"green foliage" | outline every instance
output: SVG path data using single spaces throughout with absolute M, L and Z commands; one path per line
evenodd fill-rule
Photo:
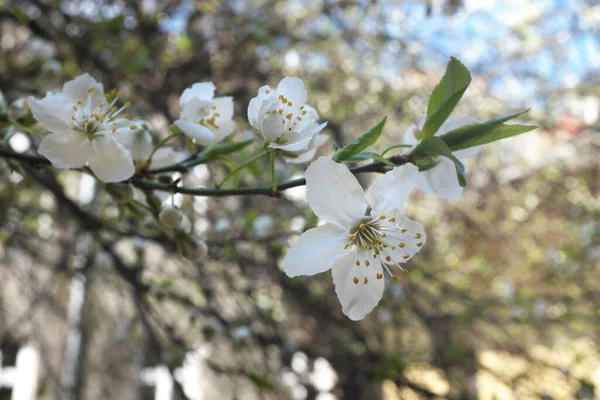
M 440 136 L 446 143 L 451 150 L 455 151 L 485 144 L 530 131 L 538 127 L 534 125 L 508 125 L 504 122 L 513 119 L 528 112 L 530 110 L 525 110 L 520 112 L 506 115 L 489 120 L 485 122 L 464 126 Z
M 276 388 L 276 384 L 270 380 L 265 377 L 258 374 L 252 373 L 247 373 L 247 375 L 246 375 L 252 382 L 255 386 L 261 389 L 271 391 L 275 389 Z
M 199 155 L 207 160 L 211 160 L 216 159 L 220 156 L 232 153 L 240 150 L 252 143 L 255 139 L 247 139 L 247 140 L 236 142 L 221 143 L 212 145 L 207 148 Z
M 457 175 L 460 186 L 464 187 L 466 185 L 465 170 L 463 165 L 452 153 L 452 152 L 446 143 L 439 137 L 434 136 L 425 139 L 420 142 L 411 154 L 415 156 L 422 155 L 440 155 L 449 158 L 455 165 Z
M 439 84 L 435 87 L 429 100 L 426 120 L 423 127 L 422 132 L 423 137 L 428 137 L 433 136 L 450 115 L 467 89 L 471 81 L 471 77 L 467 68 L 453 56 L 447 66 L 445 74 Z
M 384 117 L 381 121 L 367 132 L 334 154 L 333 160 L 338 161 L 347 161 L 351 157 L 356 154 L 360 152 L 369 146 L 374 144 L 380 136 L 387 120 L 387 117 Z

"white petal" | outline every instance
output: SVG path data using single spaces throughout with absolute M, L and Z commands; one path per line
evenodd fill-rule
M 56 168 L 78 168 L 84 166 L 91 152 L 91 147 L 89 141 L 84 135 L 73 132 L 69 132 L 61 134 L 51 134 L 44 137 L 38 149 L 38 153 L 46 157 Z
M 220 97 L 213 99 L 212 104 L 216 107 L 215 112 L 220 113 L 220 118 L 227 119 L 231 119 L 233 115 L 234 109 L 233 97 Z
M 384 215 L 394 210 L 401 211 L 406 199 L 413 189 L 417 186 L 419 169 L 414 164 L 407 164 L 399 166 L 388 172 L 381 178 L 375 181 L 369 188 L 366 195 L 375 215 Z
M 445 121 L 436 133 L 435 136 L 439 136 L 466 125 L 476 124 L 479 121 L 473 117 L 469 116 L 462 116 L 454 118 Z
M 137 125 L 141 129 L 132 130 L 128 127 L 124 129 L 120 129 L 114 134 L 114 138 L 126 149 L 130 152 L 133 159 L 136 160 L 145 160 L 149 157 L 153 150 L 152 137 L 149 132 L 141 128 L 141 126 L 145 121 L 135 121 L 133 125 Z
M 309 136 L 311 137 L 318 133 L 326 127 L 327 123 L 328 122 L 325 122 L 319 125 L 314 124 L 312 127 L 306 127 L 300 131 L 304 136 Z
M 283 95 L 290 101 L 291 101 L 293 106 L 299 107 L 306 103 L 307 94 L 305 89 L 304 84 L 300 79 L 293 77 L 287 76 L 281 80 L 277 86 L 277 92 Z
M 172 165 L 184 160 L 188 156 L 182 152 L 178 152 L 169 147 L 162 147 L 157 150 L 153 156 L 150 166 L 150 169 L 160 168 Z
M 185 89 L 181 96 L 179 100 L 180 107 L 183 108 L 184 104 L 191 100 L 193 98 L 197 98 L 208 102 L 212 101 L 216 89 L 215 85 L 211 82 L 203 82 L 194 84 L 189 88 Z
M 258 128 L 265 140 L 270 141 L 274 141 L 278 138 L 283 134 L 283 127 L 282 118 L 279 114 L 275 113 L 270 113 L 262 117 Z
M 292 143 L 290 143 L 283 145 L 279 145 L 275 143 L 271 143 L 268 148 L 271 148 L 280 149 L 286 151 L 291 151 L 293 152 L 307 149 L 312 138 L 313 137 L 306 137 Z
M 431 169 L 420 173 L 426 182 L 426 185 L 418 185 L 425 193 L 428 188 L 437 194 L 447 199 L 451 199 L 459 196 L 462 192 L 462 188 L 459 184 L 454 164 L 452 161 L 444 157 L 438 158 L 439 164 Z
M 55 94 L 48 92 L 44 98 L 39 100 L 29 96 L 28 104 L 31 111 L 36 120 L 44 124 L 49 131 L 59 134 L 68 131 L 70 117 L 72 113 L 72 105 L 66 97 L 61 93 Z
M 348 231 L 333 224 L 325 224 L 309 230 L 305 232 L 293 246 L 289 250 L 283 262 L 283 268 L 287 275 L 291 277 L 302 275 L 312 275 L 326 271 L 330 269 L 336 260 L 343 256 L 348 251 L 343 248 L 348 240 Z
M 386 240 L 396 247 L 392 250 L 392 247 L 388 247 L 383 250 L 381 258 L 382 259 L 389 255 L 394 263 L 399 264 L 406 263 L 417 253 L 421 250 L 426 242 L 427 236 L 425 231 L 422 225 L 400 214 L 396 214 L 396 228 L 399 226 L 399 229 L 391 229 L 387 230 Z
M 87 101 L 89 95 L 91 99 L 89 104 L 92 109 L 96 108 L 100 103 L 105 101 L 103 86 L 102 84 L 97 82 L 94 78 L 87 73 L 79 76 L 70 81 L 66 82 L 63 86 L 63 93 L 74 103 L 80 99 L 87 107 Z M 94 92 L 89 92 L 90 88 L 94 88 Z
M 202 117 L 206 115 L 206 112 L 201 115 L 201 109 L 205 109 L 205 111 L 210 111 L 213 102 L 194 97 L 182 105 L 180 115 L 180 119 L 181 119 L 193 122 L 198 122 Z
M 357 180 L 347 167 L 337 163 L 326 157 L 320 157 L 307 168 L 305 175 L 307 183 L 307 200 L 314 213 L 320 218 L 346 228 L 352 227 L 361 221 L 364 216 L 368 204 L 362 188 Z
M 385 284 L 385 279 L 377 279 L 377 274 L 382 274 L 382 269 L 379 259 L 372 259 L 370 267 L 366 267 L 363 259 L 360 266 L 356 266 L 357 256 L 355 250 L 341 258 L 333 265 L 332 270 L 333 279 L 336 293 L 341 303 L 343 312 L 352 320 L 361 320 L 378 304 L 383 295 Z M 355 278 L 359 280 L 355 284 Z M 364 283 L 366 278 L 368 283 Z
M 235 128 L 235 124 L 233 120 L 230 119 L 226 120 L 217 119 L 215 122 L 218 127 L 216 130 L 215 135 L 214 142 L 217 143 L 221 141 L 233 132 Z
M 258 129 L 257 125 L 260 115 L 260 110 L 264 102 L 272 95 L 273 91 L 267 84 L 259 89 L 258 95 L 250 100 L 247 112 L 249 122 L 253 127 Z
M 92 142 L 93 152 L 89 158 L 89 165 L 91 169 L 98 178 L 105 182 L 119 182 L 129 178 L 135 173 L 135 167 L 130 152 L 117 142 L 113 137 L 107 136 L 102 136 L 95 138 Z
M 298 164 L 305 163 L 311 161 L 314 157 L 317 151 L 317 148 L 309 148 L 308 150 L 299 154 L 298 156 L 294 157 L 287 157 L 283 160 L 287 163 L 292 164 Z
M 181 129 L 186 135 L 194 139 L 199 143 L 203 145 L 208 145 L 214 142 L 215 136 L 213 131 L 205 127 L 198 124 L 180 119 L 175 121 L 175 125 Z

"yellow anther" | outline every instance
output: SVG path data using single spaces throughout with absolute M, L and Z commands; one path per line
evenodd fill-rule
M 368 278 L 366 277 L 364 277 L 364 279 L 363 283 L 366 284 L 368 283 Z
M 96 87 L 91 87 L 88 89 L 88 93 L 91 93 L 95 91 L 96 89 Z
M 350 239 L 351 241 L 355 240 L 355 236 L 353 235 L 349 235 L 348 239 L 349 237 L 349 241 Z
M 377 256 L 377 253 L 374 253 L 373 256 L 374 260 Z
M 356 277 L 354 277 L 353 280 L 354 283 L 357 284 L 359 283 L 359 279 Z
M 128 108 L 129 107 L 131 107 L 132 103 L 130 101 L 126 101 L 128 102 L 125 102 L 124 106 Z
M 83 102 L 80 100 L 78 100 L 77 103 L 79 105 L 83 105 Z
M 366 267 L 369 267 L 370 266 L 370 262 L 371 261 L 367 260 L 365 262 Z
M 382 238 L 385 238 L 387 235 L 384 233 L 382 233 Z
M 407 230 L 403 228 L 401 230 L 402 233 L 405 233 Z
M 420 242 L 416 244 L 417 247 L 421 247 L 423 244 L 423 242 Z
M 398 246 L 401 248 L 404 248 L 405 246 L 406 245 L 402 242 L 400 242 Z
M 277 110 L 278 114 L 282 115 L 283 110 L 282 109 L 278 109 L 280 110 Z
M 137 129 L 137 125 L 131 125 L 128 127 L 132 130 L 133 130 Z
M 302 115 L 306 115 L 307 111 L 306 110 L 302 110 Z
M 407 259 L 411 257 L 408 255 L 403 256 L 404 259 Z
M 382 247 L 384 248 L 388 248 L 388 245 L 384 244 L 383 245 Z
M 300 107 L 300 110 L 304 110 L 305 106 L 304 105 Z
M 106 100 L 110 100 L 111 96 L 110 94 L 106 94 L 105 97 Z
M 75 106 L 72 107 L 74 111 L 77 111 L 77 106 L 73 105 Z
M 362 222 L 359 226 L 359 229 L 363 231 L 366 230 L 366 225 L 363 223 Z
M 386 218 L 385 215 L 383 215 L 379 216 L 380 221 L 381 220 L 384 220 Z
M 349 247 L 349 243 L 347 243 L 346 245 L 345 243 L 344 249 L 347 249 Z
M 419 233 L 417 233 L 416 235 L 415 233 L 415 238 L 418 239 L 419 239 L 423 236 Z
M 112 109 L 113 112 L 115 112 L 119 109 L 115 106 L 113 106 Z
M 392 278 L 394 281 L 398 281 L 398 276 L 394 276 L 396 275 L 392 276 Z
M 396 221 L 395 217 L 393 217 L 388 220 L 388 221 L 394 223 Z
M 213 110 L 217 110 L 215 109 L 217 108 L 214 104 L 211 109 Z
M 116 97 L 120 98 L 122 96 L 122 92 L 117 92 L 116 95 Z
M 377 280 L 378 279 L 379 280 L 383 278 L 383 274 L 379 273 L 376 275 Z
M 391 261 L 391 257 L 389 256 L 390 255 L 386 256 L 386 261 L 389 262 Z
M 286 116 L 286 119 L 291 120 L 291 119 L 293 115 L 292 113 L 288 113 Z
M 355 264 L 357 265 L 355 266 L 360 266 L 360 261 L 358 260 L 356 260 Z
M 129 114 L 125 114 L 124 113 L 123 118 L 128 119 L 130 118 L 130 115 Z
M 267 94 L 271 93 L 269 92 L 271 91 L 267 89 L 265 92 Z
M 288 106 L 292 107 L 290 106 L 292 106 L 292 102 L 290 101 L 288 101 Z
M 76 119 L 74 115 L 72 115 L 71 118 L 73 121 L 76 121 Z
M 410 273 L 406 270 L 402 270 L 402 272 L 405 276 L 409 274 Z

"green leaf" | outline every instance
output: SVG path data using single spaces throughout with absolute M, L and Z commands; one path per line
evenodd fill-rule
M 456 170 L 458 181 L 461 187 L 466 186 L 466 181 L 464 165 L 452 154 L 452 152 L 445 142 L 441 138 L 433 136 L 425 139 L 421 141 L 411 153 L 412 156 L 425 155 L 440 155 L 448 158 L 454 162 Z
M 227 154 L 243 149 L 254 141 L 254 139 L 247 139 L 247 140 L 236 142 L 214 144 L 206 148 L 200 155 L 206 159 L 209 160 L 217 158 L 219 156 Z
M 273 390 L 276 388 L 276 384 L 267 378 L 254 373 L 247 373 L 247 377 L 251 380 L 254 385 L 259 388 L 265 390 Z
M 395 167 L 396 165 L 389 160 L 379 155 L 376 155 L 375 159 L 380 162 L 391 167 Z
M 423 137 L 428 137 L 433 136 L 450 115 L 467 89 L 471 81 L 471 76 L 467 68 L 453 56 L 447 66 L 445 74 L 439 84 L 435 87 L 429 100 L 426 120 L 423 127 L 422 132 Z
M 525 113 L 530 110 L 525 110 L 520 112 L 506 115 L 489 120 L 485 122 L 463 126 L 440 136 L 447 144 L 452 151 L 459 150 L 488 143 L 512 136 L 527 132 L 537 128 L 537 126 L 531 125 L 508 125 L 503 123 L 517 117 Z
M 380 136 L 387 119 L 385 116 L 381 121 L 367 132 L 340 150 L 336 152 L 333 158 L 334 161 L 343 161 L 360 152 L 369 146 L 375 143 Z
M 353 162 L 357 162 L 366 160 L 373 159 L 378 156 L 378 154 L 373 152 L 362 151 L 362 152 L 357 153 L 350 157 L 344 160 L 344 162 L 349 162 L 347 163 Z
M 171 126 L 170 124 L 170 129 L 171 133 L 172 133 L 176 135 L 183 135 L 184 133 L 177 125 L 173 124 Z

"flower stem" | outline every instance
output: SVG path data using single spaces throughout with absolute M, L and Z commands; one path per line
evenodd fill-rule
M 278 189 L 277 184 L 277 178 L 275 172 L 275 166 L 276 152 L 271 150 L 270 155 L 270 168 L 272 184 L 272 192 L 273 194 L 277 193 Z
M 37 132 L 23 125 L 16 120 L 14 119 L 9 117 L 8 120 L 11 124 L 20 130 L 24 131 L 24 132 L 29 134 L 40 140 L 42 140 L 42 136 Z
M 267 154 L 267 151 L 263 151 L 250 159 L 236 168 L 227 175 L 217 186 L 217 188 L 219 188 L 232 177 L 238 172 Z

